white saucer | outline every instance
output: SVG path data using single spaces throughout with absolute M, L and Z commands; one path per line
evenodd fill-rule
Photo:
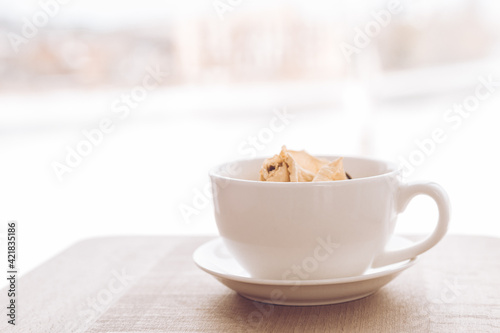
M 394 264 L 369 270 L 362 275 L 350 277 L 333 279 L 293 281 L 289 280 L 271 280 L 251 278 L 249 274 L 244 270 L 228 252 L 221 238 L 217 238 L 206 243 L 197 248 L 193 255 L 194 261 L 199 268 L 212 275 L 222 283 L 246 298 L 261 302 L 282 305 L 289 305 L 304 306 L 334 304 L 355 300 L 371 295 L 396 277 L 401 272 L 415 264 L 417 258 Z M 399 236 L 393 236 L 388 245 L 389 249 L 394 249 L 407 246 L 414 242 Z

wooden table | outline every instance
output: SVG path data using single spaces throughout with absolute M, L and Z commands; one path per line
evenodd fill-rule
M 275 306 L 254 302 L 241 297 L 195 266 L 190 256 L 197 247 L 211 238 L 203 237 L 123 237 L 90 239 L 76 244 L 18 280 L 18 304 L 16 326 L 7 324 L 6 309 L 7 302 L 6 289 L 1 290 L 1 307 L 4 313 L 1 317 L 0 332 L 66 333 L 71 332 L 276 332 L 500 332 L 500 239 L 468 236 L 447 236 L 438 246 L 422 256 L 419 262 L 372 296 L 356 301 L 335 305 L 308 307 Z

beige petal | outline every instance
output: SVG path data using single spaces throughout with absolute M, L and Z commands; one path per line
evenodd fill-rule
M 311 182 L 316 172 L 315 169 L 320 169 L 315 165 L 320 161 L 305 152 L 288 151 L 285 145 L 279 154 L 265 160 L 260 171 L 260 180 L 263 181 L 292 182 Z M 306 168 L 299 162 L 295 159 L 299 160 L 308 167 Z
M 288 153 L 286 155 L 285 161 L 288 166 L 288 168 L 290 175 L 290 181 L 293 182 L 310 182 L 314 178 L 315 174 L 308 170 L 303 168 L 302 167 L 294 158 L 292 154 Z
M 281 153 L 280 155 L 276 155 L 272 157 L 265 160 L 262 167 L 260 171 L 260 180 L 263 181 L 288 182 L 290 181 L 289 173 L 287 165 Z
M 334 161 L 322 167 L 318 172 L 312 181 L 314 182 L 325 181 L 346 180 L 347 178 L 345 171 L 343 167 L 343 158 L 341 157 Z
M 342 165 L 342 157 L 330 163 L 328 160 L 317 158 L 304 151 L 295 151 L 287 150 L 286 146 L 282 146 L 281 153 L 265 160 L 260 171 L 260 181 L 288 182 L 300 182 L 323 181 L 342 180 L 347 178 Z
M 307 170 L 315 175 L 321 168 L 331 162 L 325 159 L 320 159 L 313 156 L 304 151 L 305 150 L 299 151 L 294 151 L 288 150 L 288 153 L 292 156 L 296 163 L 298 163 L 303 169 Z

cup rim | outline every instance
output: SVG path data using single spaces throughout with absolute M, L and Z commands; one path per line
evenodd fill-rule
M 338 186 L 342 184 L 353 183 L 358 183 L 375 180 L 381 178 L 402 174 L 402 168 L 393 162 L 375 158 L 352 155 L 312 155 L 316 157 L 330 159 L 332 160 L 341 157 L 357 160 L 375 162 L 385 164 L 389 170 L 389 171 L 369 177 L 355 178 L 344 180 L 313 182 L 278 182 L 242 179 L 230 176 L 221 175 L 219 171 L 226 166 L 240 163 L 260 160 L 264 161 L 267 157 L 258 157 L 247 159 L 239 159 L 219 164 L 211 168 L 208 173 L 210 178 L 215 178 L 238 183 L 257 184 L 263 184 L 263 186 Z

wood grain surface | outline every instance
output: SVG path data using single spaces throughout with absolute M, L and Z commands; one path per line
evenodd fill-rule
M 308 307 L 275 306 L 247 300 L 224 286 L 211 276 L 196 267 L 191 258 L 193 251 L 211 237 L 123 237 L 90 239 L 76 244 L 18 280 L 18 304 L 16 326 L 7 324 L 7 289 L 0 291 L 1 307 L 4 313 L 1 317 L 0 332 L 66 333 L 71 332 L 264 332 L 500 332 L 500 239 L 474 236 L 447 236 L 439 245 L 422 256 L 419 262 L 372 296 L 345 304 Z

